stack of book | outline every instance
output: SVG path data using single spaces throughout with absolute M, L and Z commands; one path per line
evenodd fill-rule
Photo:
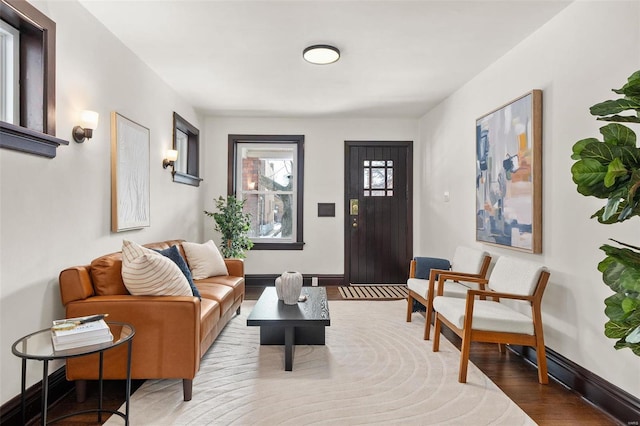
M 52 341 L 55 350 L 63 350 L 99 344 L 113 341 L 113 337 L 108 326 L 104 320 L 106 315 L 102 314 L 85 317 L 70 318 L 61 320 L 54 320 L 52 328 Z

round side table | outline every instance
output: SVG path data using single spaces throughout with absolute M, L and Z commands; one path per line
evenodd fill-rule
M 99 353 L 99 405 L 97 409 L 85 410 L 68 414 L 52 420 L 53 422 L 76 415 L 95 412 L 98 414 L 98 422 L 102 423 L 102 412 L 118 415 L 125 420 L 125 424 L 129 425 L 129 408 L 131 385 L 131 358 L 132 342 L 135 332 L 133 325 L 121 322 L 107 322 L 114 337 L 112 342 L 74 348 L 66 350 L 55 350 L 52 341 L 51 332 L 49 328 L 32 333 L 21 338 L 12 345 L 12 353 L 22 359 L 21 403 L 22 417 L 23 424 L 26 424 L 25 411 L 26 367 L 28 360 L 37 360 L 43 362 L 41 421 L 42 426 L 47 424 L 48 395 L 48 361 L 79 357 L 92 354 Z M 114 410 L 103 409 L 103 352 L 116 347 L 127 343 L 126 409 L 124 413 Z

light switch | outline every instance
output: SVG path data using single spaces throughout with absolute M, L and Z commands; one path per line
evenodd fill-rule
M 444 202 L 449 202 L 450 200 L 450 195 L 449 191 L 445 191 L 444 194 Z

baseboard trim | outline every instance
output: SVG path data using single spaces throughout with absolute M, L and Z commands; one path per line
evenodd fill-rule
M 549 374 L 562 383 L 625 425 L 640 425 L 640 399 L 637 398 L 556 352 L 546 347 L 547 366 Z M 537 365 L 535 350 L 529 347 L 510 345 L 512 350 L 524 358 Z
M 62 367 L 50 375 L 48 380 L 49 384 L 48 397 L 49 407 L 74 389 L 74 383 L 66 380 L 66 368 Z M 25 393 L 25 417 L 28 422 L 40 417 L 42 400 L 42 381 L 40 381 L 27 389 Z M 0 424 L 8 426 L 18 426 L 22 425 L 21 401 L 21 394 L 8 401 L 0 407 Z
M 318 286 L 339 286 L 343 285 L 344 279 L 344 275 L 318 274 L 303 274 L 303 286 L 312 286 L 312 277 L 318 277 Z M 250 275 L 245 275 L 245 286 L 273 286 L 275 281 L 279 274 L 252 274 Z

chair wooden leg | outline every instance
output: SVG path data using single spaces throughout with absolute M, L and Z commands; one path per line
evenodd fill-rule
M 459 376 L 458 381 L 461 383 L 467 383 L 467 375 L 468 363 L 470 354 L 471 338 L 471 330 L 466 328 L 463 332 L 461 347 L 461 354 L 459 372 Z
M 406 322 L 411 322 L 412 319 L 413 301 L 414 300 L 409 291 L 407 298 L 407 305 Z
M 501 354 L 505 354 L 506 352 L 506 345 L 501 343 L 498 343 L 498 347 L 499 351 Z
M 428 299 L 429 303 L 427 303 L 425 317 L 426 321 L 425 323 L 424 340 L 429 340 L 430 338 L 430 328 L 432 320 L 433 312 L 433 307 L 430 299 Z
M 440 332 L 441 328 L 441 322 L 439 321 L 439 317 L 437 312 L 436 311 L 435 316 L 434 335 L 432 351 L 435 352 L 439 351 Z

